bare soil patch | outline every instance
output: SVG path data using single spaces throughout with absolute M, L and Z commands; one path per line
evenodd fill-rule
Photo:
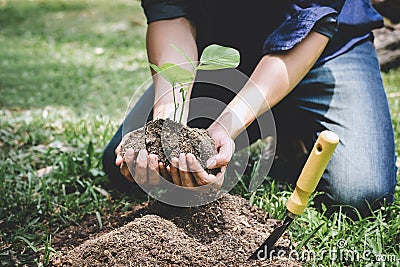
M 116 222 L 117 216 L 111 216 L 109 222 L 105 221 L 103 231 L 86 235 L 87 241 L 84 234 L 77 238 L 75 235 L 77 231 L 85 232 L 85 228 L 67 229 L 54 238 L 54 245 L 61 255 L 52 257 L 51 266 L 58 266 L 303 266 L 298 262 L 288 261 L 287 257 L 263 261 L 246 260 L 280 222 L 270 218 L 266 212 L 253 206 L 246 200 L 240 197 L 227 194 L 219 200 L 207 205 L 197 208 L 179 208 L 168 206 L 159 202 L 153 201 L 121 215 L 122 222 Z M 289 250 L 289 243 L 288 236 L 284 235 L 277 244 L 279 249 Z M 76 242 L 69 242 L 72 238 Z

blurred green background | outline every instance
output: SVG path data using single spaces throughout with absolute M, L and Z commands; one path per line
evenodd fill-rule
M 119 119 L 125 111 L 128 102 L 135 91 L 149 76 L 144 40 L 146 25 L 144 15 L 139 1 L 75 1 L 20 1 L 2 1 L 0 9 L 0 108 L 5 109 L 29 109 L 47 107 L 64 108 L 79 116 L 86 114 L 100 114 L 109 116 L 114 119 Z

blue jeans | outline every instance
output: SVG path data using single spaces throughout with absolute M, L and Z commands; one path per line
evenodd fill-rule
M 333 131 L 340 137 L 340 142 L 327 168 L 319 185 L 319 189 L 326 193 L 319 198 L 329 205 L 336 204 L 350 205 L 357 208 L 360 212 L 365 213 L 369 210 L 369 205 L 373 208 L 379 207 L 383 202 L 389 203 L 393 201 L 393 196 L 396 183 L 396 161 L 393 130 L 387 101 L 380 74 L 379 66 L 374 47 L 370 41 L 366 41 L 347 52 L 321 65 L 315 66 L 292 92 L 276 106 L 272 110 L 276 124 L 278 140 L 280 135 L 288 135 L 301 138 L 310 148 L 320 131 L 327 129 Z M 121 140 L 122 134 L 121 126 L 104 151 L 103 161 L 105 169 L 111 180 L 124 189 L 132 187 L 119 173 L 119 169 L 114 164 L 115 159 L 114 150 Z M 142 127 L 144 122 L 149 119 L 148 115 L 151 111 L 154 94 L 151 86 L 125 119 L 130 121 L 131 130 Z M 223 97 L 226 103 L 235 95 L 225 96 L 215 89 L 203 90 L 193 90 L 192 97 L 205 96 L 219 98 Z M 255 127 L 251 126 L 247 129 L 250 136 L 250 142 L 257 140 L 260 136 Z M 193 127 L 207 127 L 210 122 L 204 121 L 196 121 L 188 124 Z
M 278 139 L 281 120 L 285 132 L 298 132 L 307 139 L 314 134 L 314 141 L 318 132 L 328 129 L 336 133 L 340 138 L 340 142 L 327 168 L 319 185 L 319 189 L 326 193 L 324 197 L 326 202 L 350 205 L 357 208 L 364 214 L 368 209 L 368 203 L 374 208 L 378 207 L 384 200 L 388 203 L 392 202 L 396 183 L 396 175 L 397 171 L 393 131 L 388 105 L 379 70 L 379 65 L 374 48 L 371 42 L 367 41 L 355 47 L 348 52 L 323 64 L 312 69 L 292 93 L 277 106 L 274 114 L 278 130 Z M 286 121 L 293 121 L 288 125 Z

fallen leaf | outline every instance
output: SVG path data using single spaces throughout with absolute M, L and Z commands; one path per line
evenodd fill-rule
M 96 47 L 95 49 L 95 53 L 96 55 L 100 55 L 104 54 L 104 49 L 100 47 Z
M 104 196 L 108 198 L 109 196 L 110 198 L 110 193 L 109 193 L 105 190 L 101 188 L 94 186 L 93 187 L 94 189 Z
M 38 170 L 37 171 L 37 175 L 39 178 L 43 177 L 43 176 L 48 174 L 56 168 L 56 166 L 47 166 L 49 167 L 42 168 Z

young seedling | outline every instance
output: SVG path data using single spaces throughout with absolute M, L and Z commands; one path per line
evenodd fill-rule
M 175 91 L 178 87 L 182 100 L 182 106 L 186 100 L 188 92 L 194 81 L 197 70 L 217 70 L 229 68 L 236 68 L 240 62 L 240 54 L 236 49 L 222 46 L 216 44 L 212 44 L 204 49 L 198 64 L 192 61 L 186 53 L 174 45 L 170 45 L 184 56 L 193 67 L 193 71 L 190 71 L 172 63 L 165 63 L 159 66 L 150 63 L 151 68 L 163 77 L 167 81 L 171 84 L 172 88 L 174 103 L 174 116 L 173 118 L 175 122 L 182 123 L 182 120 L 184 112 L 184 106 L 180 109 L 179 119 L 176 117 L 180 106 L 176 98 Z

